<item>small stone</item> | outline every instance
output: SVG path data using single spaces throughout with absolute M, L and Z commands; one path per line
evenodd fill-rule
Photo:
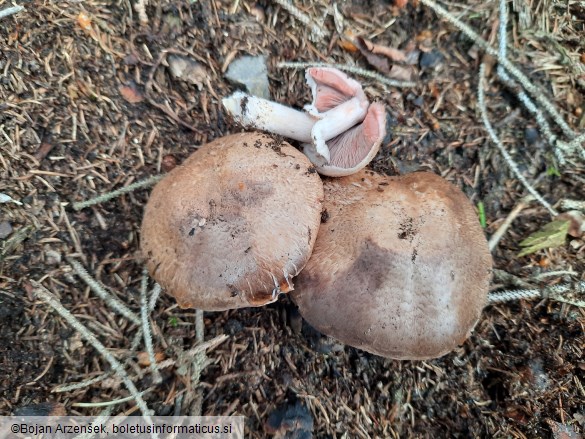
M 224 331 L 229 334 L 234 335 L 242 331 L 243 330 L 243 326 L 241 322 L 235 319 L 229 319 L 224 326 Z
M 52 250 L 49 250 L 45 252 L 45 261 L 47 265 L 55 265 L 55 266 L 60 264 L 62 259 L 60 253 L 56 251 Z
M 0 203 L 14 203 L 18 205 L 22 205 L 22 203 L 14 199 L 8 195 L 3 193 L 0 193 Z
M 424 106 L 424 100 L 422 96 L 419 96 L 413 100 L 413 104 L 418 107 L 421 108 Z
M 227 79 L 235 83 L 243 85 L 250 94 L 265 99 L 270 99 L 269 85 L 267 73 L 266 60 L 265 56 L 243 56 L 230 64 L 225 75 Z
M 177 160 L 174 155 L 170 154 L 166 154 L 168 155 L 163 156 L 161 164 L 162 169 L 164 172 L 168 172 L 175 168 L 177 165 Z
M 205 81 L 208 77 L 207 71 L 202 64 L 190 58 L 176 55 L 170 55 L 168 58 L 168 63 L 170 72 L 173 78 L 177 79 L 196 85 L 199 90 L 201 90 Z
M 423 52 L 419 60 L 419 64 L 421 68 L 433 68 L 439 65 L 443 60 L 443 55 L 437 50 L 433 49 L 432 51 L 428 52 Z
M 314 421 L 311 412 L 299 400 L 294 403 L 285 404 L 280 406 L 269 414 L 264 426 L 266 432 L 279 438 L 302 439 L 313 438 Z
M 533 127 L 527 127 L 525 130 L 525 138 L 526 142 L 528 145 L 532 145 L 537 141 L 539 137 L 539 133 L 537 129 Z
M 0 222 L 0 239 L 4 239 L 6 238 L 12 233 L 13 229 L 11 225 L 8 221 L 2 221 L 4 222 Z
M 18 407 L 14 409 L 13 414 L 15 416 L 29 416 L 33 417 L 58 416 L 66 416 L 67 412 L 65 406 L 61 403 L 50 401 L 52 402 L 46 402 L 24 406 Z

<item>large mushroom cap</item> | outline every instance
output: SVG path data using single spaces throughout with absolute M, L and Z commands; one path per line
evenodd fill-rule
M 291 278 L 298 274 L 309 258 L 317 235 L 322 207 L 323 191 L 322 183 L 307 157 L 286 142 L 277 141 L 264 134 L 245 133 L 224 137 L 202 146 L 180 166 L 171 171 L 154 189 L 146 206 L 142 227 L 142 248 L 150 274 L 184 307 L 193 307 L 208 310 L 221 310 L 250 306 L 259 306 L 274 300 L 278 292 L 292 290 Z
M 454 349 L 465 340 L 475 325 L 486 302 L 492 263 L 486 240 L 470 202 L 460 190 L 440 177 L 430 173 L 415 173 L 399 177 L 388 177 L 365 171 L 354 175 L 326 181 L 324 206 L 329 217 L 321 227 L 311 258 L 297 279 L 297 289 L 291 294 L 304 318 L 319 330 L 349 345 L 386 357 L 398 359 L 422 359 L 438 357 Z

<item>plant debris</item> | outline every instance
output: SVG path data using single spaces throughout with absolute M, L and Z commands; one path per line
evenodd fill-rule
M 220 337 L 193 387 L 192 363 L 196 329 L 194 312 L 180 309 L 163 293 L 149 317 L 159 359 L 160 384 L 154 384 L 150 361 L 136 355 L 146 350 L 144 343 L 132 344 L 138 325 L 117 315 L 73 275 L 70 258 L 82 261 L 91 275 L 136 314 L 140 311 L 142 266 L 139 229 L 152 178 L 183 162 L 199 145 L 240 130 L 225 116 L 220 101 L 237 87 L 222 75 L 239 56 L 265 56 L 272 99 L 297 108 L 310 99 L 302 70 L 276 67 L 284 61 L 336 64 L 374 71 L 346 34 L 348 29 L 376 45 L 408 52 L 413 44 L 427 58 L 412 65 L 414 84 L 408 91 L 369 77 L 359 77 L 370 100 L 385 104 L 392 130 L 370 167 L 393 176 L 400 169 L 420 169 L 440 174 L 463 190 L 475 206 L 482 202 L 488 237 L 495 233 L 526 194 L 488 138 L 477 111 L 478 67 L 485 52 L 422 2 L 377 2 L 306 0 L 267 2 L 221 0 L 178 2 L 159 0 L 122 2 L 72 1 L 64 9 L 60 3 L 31 0 L 25 8 L 0 19 L 0 192 L 16 202 L 0 203 L 0 222 L 9 222 L 13 231 L 0 242 L 0 415 L 38 404 L 58 404 L 83 415 L 98 415 L 98 407 L 72 407 L 77 403 L 122 401 L 113 406 L 115 413 L 136 413 L 137 406 L 109 365 L 65 320 L 33 295 L 28 282 L 36 280 L 77 317 L 126 368 L 148 406 L 158 414 L 190 413 L 201 394 L 200 409 L 204 415 L 245 415 L 247 438 L 266 438 L 265 425 L 271 413 L 298 400 L 311 415 L 313 437 L 544 437 L 585 432 L 584 307 L 576 286 L 585 280 L 585 240 L 580 238 L 518 258 L 518 242 L 551 221 L 549 211 L 534 203 L 523 206 L 493 249 L 494 268 L 509 275 L 494 280 L 493 290 L 512 287 L 515 279 L 529 289 L 546 290 L 557 285 L 574 285 L 571 302 L 539 298 L 487 306 L 470 339 L 454 352 L 434 361 L 389 361 L 327 340 L 285 312 L 293 306 L 285 296 L 267 308 L 204 314 L 205 344 Z M 510 11 L 508 57 L 547 96 L 574 131 L 584 130 L 583 30 L 585 15 L 580 3 L 505 2 Z M 490 117 L 507 151 L 548 200 L 572 200 L 571 207 L 585 201 L 585 166 L 582 160 L 563 165 L 526 127 L 535 126 L 535 118 L 496 76 L 497 63 L 485 80 Z M 497 38 L 498 2 L 441 3 L 493 45 Z M 203 70 L 194 83 L 172 74 L 170 66 L 174 56 L 197 63 Z M 130 104 L 119 89 L 133 86 L 145 99 Z M 88 207 L 81 202 L 115 190 L 119 196 Z M 193 354 L 189 359 L 178 359 L 178 351 Z

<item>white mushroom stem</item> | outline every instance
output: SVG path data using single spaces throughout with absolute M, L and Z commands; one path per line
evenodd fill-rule
M 237 92 L 222 100 L 223 105 L 232 116 L 236 122 L 246 127 L 251 127 L 304 142 L 307 155 L 316 166 L 322 166 L 330 162 L 331 158 L 330 151 L 326 142 L 338 136 L 363 121 L 368 109 L 369 103 L 357 97 L 353 97 L 330 110 L 312 115 L 277 103 L 240 92 Z
M 368 109 L 369 103 L 354 97 L 328 111 L 316 115 L 320 120 L 316 122 L 312 130 L 312 136 L 313 140 L 312 144 L 305 144 L 305 150 L 307 155 L 313 163 L 319 166 L 323 165 L 331 161 L 330 150 L 325 141 L 332 139 L 345 132 L 359 123 L 364 120 Z
M 303 142 L 312 142 L 312 137 L 311 132 L 317 120 L 304 112 L 279 104 L 275 102 L 252 96 L 242 92 L 237 92 L 223 99 L 222 102 L 227 111 L 231 114 L 235 121 L 246 127 L 251 127 Z

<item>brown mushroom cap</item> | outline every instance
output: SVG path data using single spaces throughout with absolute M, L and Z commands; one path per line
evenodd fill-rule
M 325 208 L 329 218 L 321 226 L 312 256 L 297 280 L 297 289 L 291 294 L 304 318 L 320 331 L 352 346 L 386 357 L 398 359 L 424 359 L 438 357 L 454 349 L 466 339 L 475 325 L 486 302 L 491 273 L 492 262 L 487 243 L 472 205 L 460 190 L 437 175 L 421 172 L 398 177 L 382 176 L 366 170 L 353 175 L 325 181 Z
M 250 306 L 259 306 L 274 300 L 279 292 L 292 290 L 291 278 L 298 274 L 309 258 L 317 235 L 322 207 L 323 193 L 322 183 L 309 160 L 300 152 L 286 142 L 277 141 L 266 135 L 255 133 L 242 133 L 221 138 L 203 146 L 156 185 L 146 206 L 142 227 L 142 248 L 150 275 L 175 298 L 182 308 L 192 307 L 207 310 L 221 310 Z

